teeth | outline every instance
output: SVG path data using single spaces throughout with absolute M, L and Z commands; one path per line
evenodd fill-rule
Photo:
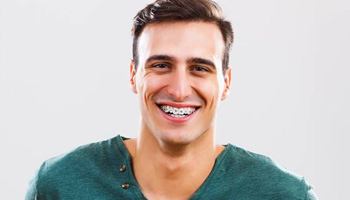
M 188 115 L 179 115 L 171 114 L 171 116 L 177 118 L 181 118 L 186 116 Z
M 160 107 L 163 111 L 171 115 L 171 116 L 179 118 L 180 117 L 184 117 L 184 116 L 192 114 L 195 110 L 195 108 L 190 107 L 178 108 L 165 105 L 164 105 Z

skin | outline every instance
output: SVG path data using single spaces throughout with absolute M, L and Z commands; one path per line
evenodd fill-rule
M 231 79 L 231 69 L 226 70 L 224 76 L 222 69 L 222 60 L 224 49 L 224 42 L 220 31 L 216 24 L 205 22 L 164 22 L 160 23 L 147 25 L 140 36 L 138 49 L 139 57 L 139 65 L 135 67 L 132 61 L 130 68 L 130 82 L 132 90 L 138 97 L 141 110 L 141 122 L 139 135 L 137 139 L 126 140 L 125 144 L 132 157 L 134 174 L 146 198 L 151 199 L 188 199 L 203 183 L 212 169 L 216 158 L 222 151 L 224 147 L 215 144 L 215 118 L 217 109 L 221 101 L 227 97 Z M 196 107 L 197 109 L 188 119 L 180 121 L 172 118 L 167 118 L 157 105 L 162 104 L 178 107 Z

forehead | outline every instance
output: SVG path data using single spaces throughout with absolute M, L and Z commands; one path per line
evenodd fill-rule
M 159 54 L 164 55 L 168 55 L 179 59 L 191 57 L 198 57 L 213 60 L 217 59 L 222 60 L 224 48 L 224 43 L 222 35 L 217 25 L 213 23 L 205 22 L 162 22 L 147 25 L 143 31 L 139 39 L 138 50 L 140 61 L 148 57 Z

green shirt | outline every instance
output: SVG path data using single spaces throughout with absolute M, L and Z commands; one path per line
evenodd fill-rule
M 111 139 L 82 146 L 64 155 L 50 159 L 44 162 L 32 182 L 26 196 L 26 200 L 99 200 L 112 200 L 145 199 L 132 171 L 131 158 L 123 142 L 124 138 L 119 135 Z M 223 151 L 217 158 L 213 169 L 205 181 L 191 197 L 192 200 L 202 199 L 209 200 L 223 200 L 227 199 L 238 200 L 312 200 L 316 199 L 312 194 L 311 189 L 302 178 L 297 177 L 279 167 L 275 164 L 267 157 L 250 152 L 230 144 L 228 144 Z

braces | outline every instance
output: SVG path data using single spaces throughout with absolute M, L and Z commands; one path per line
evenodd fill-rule
M 161 106 L 161 108 L 164 112 L 169 113 L 173 115 L 187 115 L 192 114 L 195 110 L 196 109 L 190 108 L 176 108 L 169 106 Z

